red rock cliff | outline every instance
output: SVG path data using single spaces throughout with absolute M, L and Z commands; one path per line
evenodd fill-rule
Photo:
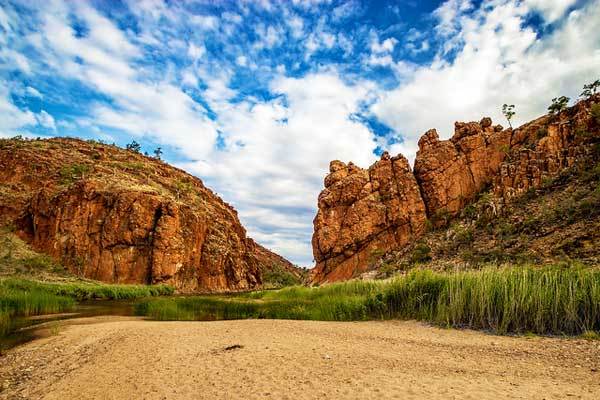
M 20 236 L 39 250 L 58 259 L 73 272 L 82 276 L 107 282 L 122 283 L 169 283 L 184 292 L 209 292 L 253 289 L 260 286 L 262 265 L 268 251 L 247 238 L 245 230 L 239 222 L 236 211 L 203 185 L 199 179 L 157 160 L 112 146 L 72 139 L 52 139 L 48 140 L 0 140 L 0 224 L 14 226 Z
M 347 165 L 339 161 L 333 161 L 330 165 L 330 173 L 325 179 L 325 188 L 319 196 L 319 211 L 314 220 L 315 230 L 312 241 L 314 257 L 317 263 L 312 276 L 314 282 L 349 279 L 354 275 L 367 269 L 370 259 L 377 257 L 378 251 L 404 245 L 415 236 L 423 231 L 426 218 L 425 209 L 415 178 L 411 171 L 407 160 L 402 155 L 391 158 L 385 152 L 379 161 L 374 164 L 367 170 L 359 168 L 351 163 Z
M 390 250 L 398 249 L 423 234 L 426 218 L 434 225 L 443 225 L 447 219 L 457 214 L 485 188 L 492 187 L 494 193 L 503 202 L 530 188 L 541 185 L 544 179 L 553 177 L 566 168 L 589 156 L 599 139 L 600 131 L 599 121 L 590 112 L 592 105 L 600 101 L 599 95 L 553 116 L 544 116 L 515 130 L 494 126 L 490 118 L 484 118 L 479 122 L 455 123 L 455 134 L 448 140 L 440 140 L 434 129 L 428 131 L 420 139 L 413 173 L 404 157 L 400 155 L 392 158 L 385 154 L 367 170 L 337 161 L 331 163 L 330 172 L 325 179 L 325 188 L 319 196 L 317 216 L 314 221 L 313 252 L 317 265 L 310 276 L 315 283 L 348 279 L 368 270 L 376 257 Z

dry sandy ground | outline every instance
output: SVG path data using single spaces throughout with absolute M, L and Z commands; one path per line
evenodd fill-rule
M 553 399 L 576 398 L 600 399 L 600 341 L 564 339 L 499 337 L 471 331 L 444 330 L 413 322 L 364 322 L 348 323 L 260 320 L 205 322 L 156 322 L 110 317 L 97 323 L 64 327 L 59 335 L 38 340 L 12 350 L 0 359 L 0 384 L 4 385 L 0 398 L 89 399 L 345 399 L 389 398 L 406 399 L 496 399 L 501 398 Z

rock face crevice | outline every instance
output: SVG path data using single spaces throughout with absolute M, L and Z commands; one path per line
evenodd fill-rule
M 440 140 L 436 129 L 430 129 L 420 139 L 413 172 L 403 155 L 391 157 L 386 153 L 366 170 L 337 160 L 330 163 L 330 172 L 324 179 L 325 188 L 319 196 L 317 214 L 314 220 L 313 251 L 316 264 L 310 279 L 316 283 L 348 279 L 368 270 L 374 258 L 388 251 L 401 248 L 422 235 L 427 221 L 434 226 L 440 226 L 472 202 L 481 191 L 490 187 L 501 203 L 543 183 L 545 179 L 554 177 L 563 170 L 590 156 L 599 139 L 599 125 L 590 112 L 591 106 L 600 101 L 600 96 L 594 96 L 557 115 L 541 117 L 514 130 L 492 124 L 491 118 L 484 118 L 479 122 L 456 122 L 453 136 L 447 140 Z

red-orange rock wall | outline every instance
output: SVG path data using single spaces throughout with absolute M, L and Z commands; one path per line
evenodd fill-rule
M 331 163 L 330 172 L 325 179 L 325 188 L 319 196 L 317 215 L 314 220 L 313 253 L 317 264 L 311 275 L 313 282 L 345 280 L 356 276 L 372 267 L 378 256 L 388 251 L 398 249 L 417 238 L 423 233 L 426 219 L 433 225 L 442 226 L 448 218 L 455 216 L 483 190 L 489 188 L 504 202 L 532 187 L 537 186 L 584 159 L 589 159 L 600 141 L 599 124 L 591 114 L 591 106 L 600 101 L 600 96 L 595 96 L 553 116 L 544 116 L 514 130 L 492 125 L 491 119 L 485 117 L 479 122 L 455 122 L 455 134 L 448 140 L 440 140 L 435 129 L 429 130 L 420 139 L 413 173 L 402 155 L 391 158 L 386 154 L 367 170 L 337 161 Z
M 111 146 L 70 139 L 53 139 L 38 141 L 2 141 L 0 149 L 0 225 L 13 225 L 19 235 L 36 249 L 55 257 L 77 275 L 112 283 L 165 283 L 173 285 L 181 292 L 214 292 L 248 290 L 260 287 L 262 266 L 268 259 L 269 265 L 287 260 L 273 254 L 247 237 L 234 209 L 208 190 L 200 180 L 162 162 Z M 86 172 L 77 172 L 82 165 Z

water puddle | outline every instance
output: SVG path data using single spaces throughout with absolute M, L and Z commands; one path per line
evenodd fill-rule
M 33 340 L 42 337 L 49 335 L 55 326 L 59 326 L 60 321 L 65 321 L 77 318 L 89 318 L 101 316 L 134 316 L 134 301 L 126 300 L 97 300 L 95 301 L 87 301 L 78 303 L 71 312 L 65 313 L 41 315 L 28 317 L 18 317 L 13 321 L 15 330 L 10 334 L 0 338 L 0 350 L 6 350 Z

